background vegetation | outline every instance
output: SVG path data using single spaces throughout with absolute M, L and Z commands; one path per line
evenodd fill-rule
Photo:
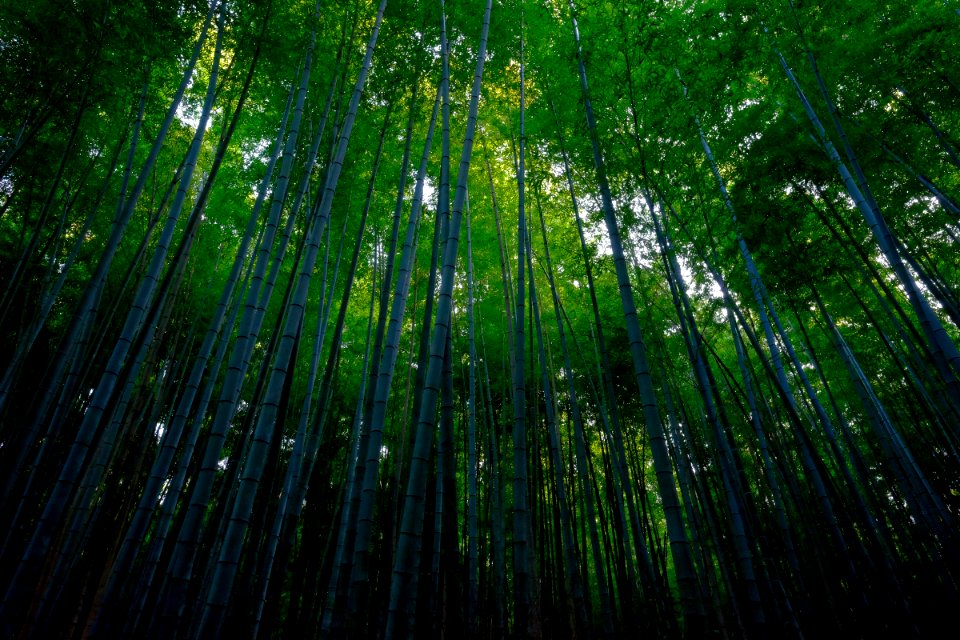
M 804 0 L 500 0 L 496 2 L 273 0 L 38 0 L 0 5 L 0 414 L 2 630 L 3 637 L 819 637 L 929 637 L 952 625 L 958 599 L 960 480 L 960 77 L 960 11 L 952 1 L 811 2 Z

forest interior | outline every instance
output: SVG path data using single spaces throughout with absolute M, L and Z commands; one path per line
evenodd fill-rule
M 960 586 L 960 2 L 945 0 L 4 0 L 0 5 L 0 243 L 0 635 L 4 638 L 750 638 L 929 638 L 955 627 Z

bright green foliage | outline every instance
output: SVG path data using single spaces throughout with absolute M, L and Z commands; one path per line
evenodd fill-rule
M 311 637 L 822 637 L 932 637 L 950 627 L 960 591 L 960 185 L 960 14 L 952 2 L 912 2 L 501 0 L 493 2 L 481 83 L 475 83 L 485 3 L 388 0 L 363 89 L 349 114 L 380 3 L 373 0 L 38 0 L 0 5 L 0 494 L 2 501 L 0 637 Z M 410 260 L 400 263 L 431 113 L 442 80 L 441 9 L 449 45 L 449 104 L 437 110 Z M 388 255 L 410 112 L 413 116 L 396 255 Z M 469 170 L 459 165 L 475 85 L 480 95 Z M 179 217 L 170 214 L 193 139 L 200 144 Z M 389 319 L 387 361 L 369 337 L 380 315 Z M 443 136 L 449 137 L 449 196 L 441 197 Z M 468 288 L 464 216 L 469 215 L 472 283 Z M 206 135 L 195 134 L 207 99 L 212 100 Z M 208 94 L 218 40 L 220 68 Z

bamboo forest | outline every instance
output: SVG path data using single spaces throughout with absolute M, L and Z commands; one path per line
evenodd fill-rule
M 0 638 L 371 638 L 617 638 L 949 638 L 960 598 L 960 5 L 946 0 L 7 0 L 0 6 L 0 246 Z

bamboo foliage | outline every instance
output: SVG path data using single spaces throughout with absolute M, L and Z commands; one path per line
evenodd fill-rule
M 934 2 L 839 3 L 490 1 L 479 4 L 410 0 L 118 3 L 107 0 L 39 0 L 0 7 L 0 324 L 0 493 L 3 502 L 1 635 L 12 638 L 399 637 L 473 638 L 928 637 L 942 633 L 958 600 L 960 480 L 958 141 L 957 14 Z

